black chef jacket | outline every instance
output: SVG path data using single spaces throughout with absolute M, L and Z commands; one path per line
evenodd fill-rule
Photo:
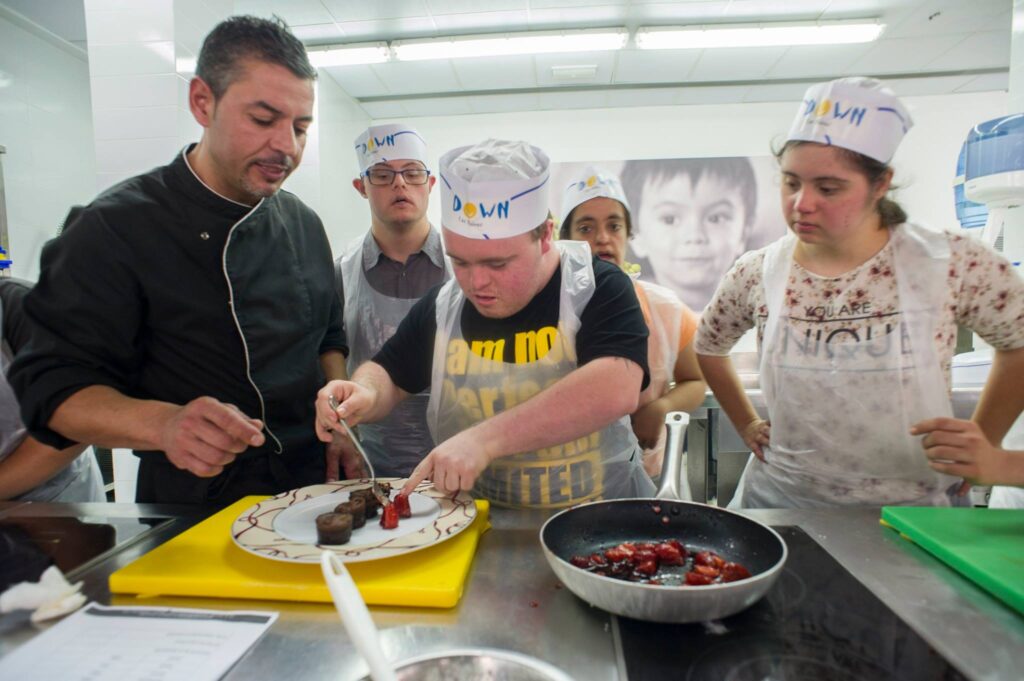
M 201 478 L 175 468 L 162 453 L 141 452 L 137 501 L 226 505 L 244 494 L 271 493 L 324 481 L 324 451 L 314 432 L 314 399 L 325 380 L 318 357 L 332 348 L 346 352 L 341 306 L 335 292 L 331 251 L 321 220 L 293 194 L 283 190 L 251 207 L 221 197 L 202 183 L 187 164 L 185 149 L 171 164 L 128 180 L 104 192 L 92 204 L 73 215 L 63 233 L 43 248 L 40 280 L 25 301 L 26 312 L 39 331 L 11 368 L 10 379 L 19 397 L 24 421 L 37 440 L 62 449 L 72 442 L 46 427 L 54 411 L 68 396 L 89 385 L 108 385 L 131 397 L 184 404 L 204 394 L 237 406 L 247 415 L 264 420 L 266 444 L 247 451 L 217 478 Z

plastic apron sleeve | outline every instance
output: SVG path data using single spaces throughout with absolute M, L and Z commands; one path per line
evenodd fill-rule
M 640 393 L 639 408 L 665 395 L 670 389 L 674 381 L 674 371 L 679 352 L 679 345 L 683 313 L 681 300 L 667 288 L 644 281 L 634 280 L 638 295 L 642 295 L 646 300 L 649 313 L 648 363 L 651 383 Z M 659 475 L 662 468 L 667 431 L 663 428 L 654 447 L 642 450 L 645 470 L 653 477 Z
M 391 336 L 416 302 L 418 298 L 402 299 L 389 297 L 376 291 L 367 281 L 363 267 L 363 251 L 367 240 L 373 236 L 368 234 L 353 243 L 343 258 L 341 264 L 345 296 L 344 307 L 345 326 L 350 348 L 347 366 L 350 377 L 358 366 L 372 359 Z M 426 421 L 427 391 L 404 399 L 385 419 L 378 422 L 360 424 L 359 437 L 372 460 L 377 474 L 384 477 L 407 477 L 421 460 L 430 452 L 434 445 Z M 444 279 L 450 279 L 450 273 L 446 266 Z

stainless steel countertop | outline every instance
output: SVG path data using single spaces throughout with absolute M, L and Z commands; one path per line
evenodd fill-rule
M 582 680 L 625 681 L 614 618 L 583 603 L 559 585 L 543 558 L 537 531 L 547 514 L 492 509 L 492 530 L 483 535 L 463 600 L 453 609 L 372 608 L 387 651 L 392 660 L 463 646 L 488 646 L 518 651 L 544 659 Z M 748 511 L 749 515 L 769 524 L 800 526 L 967 677 L 976 680 L 1019 679 L 1024 668 L 1024 619 L 911 543 L 878 526 L 879 509 L 832 509 L 828 510 Z M 199 519 L 180 516 L 182 508 L 120 504 L 57 505 L 31 504 L 0 509 L 12 515 L 122 517 L 177 517 L 173 522 L 156 528 L 126 546 L 70 575 L 71 579 L 84 579 L 87 596 L 103 603 L 160 605 L 222 609 L 279 610 L 281 618 L 224 678 L 231 679 L 356 679 L 368 671 L 351 645 L 332 606 L 315 604 L 187 598 L 134 599 L 118 596 L 111 599 L 106 580 L 113 571 L 195 523 Z M 30 638 L 35 632 L 29 625 L 0 632 L 0 657 Z

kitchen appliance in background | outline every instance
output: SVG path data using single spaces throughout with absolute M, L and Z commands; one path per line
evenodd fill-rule
M 1024 114 L 1017 113 L 976 124 L 969 132 L 958 159 L 954 194 L 957 216 L 964 230 L 1002 253 L 1022 275 L 1021 262 L 1024 258 Z M 958 355 L 952 361 L 952 386 L 983 386 L 991 367 L 993 350 L 975 336 L 975 352 Z M 1002 442 L 1005 447 L 1014 447 L 1024 440 L 1024 414 L 1016 422 Z M 971 492 L 974 503 L 988 502 L 988 491 L 976 488 Z
M 958 179 L 962 176 L 963 193 L 956 192 L 958 217 L 966 230 L 977 229 L 982 213 L 978 205 L 983 205 L 987 213 L 981 235 L 981 239 L 1001 252 L 1018 268 L 1024 257 L 1024 114 L 1014 114 L 976 124 L 969 132 L 962 151 L 962 166 L 958 163 Z

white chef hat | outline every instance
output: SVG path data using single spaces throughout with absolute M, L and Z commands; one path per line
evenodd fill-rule
M 398 159 L 420 161 L 429 169 L 426 143 L 420 134 L 409 126 L 401 124 L 388 124 L 369 127 L 355 139 L 354 144 L 359 172 L 362 176 L 369 168 L 376 164 Z
M 601 197 L 613 199 L 619 202 L 629 211 L 630 207 L 618 176 L 614 175 L 594 166 L 588 165 L 580 171 L 566 187 L 563 192 L 561 219 L 564 221 L 574 208 L 591 199 Z
M 481 239 L 502 239 L 525 233 L 539 226 L 547 219 L 550 163 L 548 156 L 540 149 L 525 142 L 488 139 L 475 145 L 452 149 L 440 158 L 442 209 L 442 226 L 466 237 Z
M 872 78 L 850 77 L 814 85 L 807 90 L 786 140 L 809 141 L 846 148 L 885 163 L 890 161 L 903 137 L 913 125 L 911 116 L 893 92 L 880 81 Z

